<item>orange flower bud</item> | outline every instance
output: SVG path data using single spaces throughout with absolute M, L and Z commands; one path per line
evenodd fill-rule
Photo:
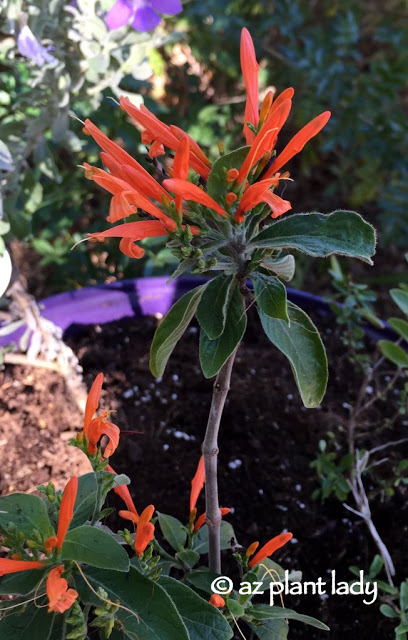
M 14 560 L 22 560 L 22 556 L 21 553 L 14 553 L 11 555 L 11 559 Z
M 233 168 L 227 171 L 227 176 L 226 178 L 228 183 L 232 182 L 237 179 L 239 175 L 239 171 L 237 169 Z
M 225 600 L 219 594 L 213 593 L 215 594 L 212 594 L 208 602 L 217 608 L 221 608 L 225 606 Z
M 45 550 L 46 554 L 47 554 L 51 553 L 52 549 L 57 546 L 58 542 L 58 540 L 57 536 L 49 536 L 45 542 Z
M 247 557 L 249 557 L 253 555 L 257 549 L 259 545 L 259 542 L 253 542 L 247 549 L 245 555 Z
M 227 205 L 228 206 L 235 202 L 237 200 L 237 196 L 235 193 L 231 192 L 230 192 L 226 194 L 225 201 Z
M 273 101 L 274 95 L 273 91 L 268 91 L 262 103 L 260 111 L 260 124 L 263 124 L 267 117 Z

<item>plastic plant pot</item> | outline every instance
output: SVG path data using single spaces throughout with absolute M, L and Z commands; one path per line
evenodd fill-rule
M 81 330 L 81 326 L 108 323 L 128 317 L 138 318 L 149 315 L 164 316 L 171 307 L 183 294 L 206 281 L 207 278 L 188 276 L 179 279 L 167 285 L 168 276 L 157 276 L 97 285 L 48 297 L 39 302 L 42 315 L 61 328 L 64 335 Z M 333 316 L 329 303 L 320 297 L 298 290 L 288 288 L 288 298 L 307 312 L 313 311 L 321 316 Z M 363 327 L 368 337 L 375 341 L 382 339 L 396 340 L 396 335 L 390 328 L 380 329 L 368 324 Z M 18 342 L 24 333 L 24 327 L 20 327 L 17 331 L 0 337 L 0 346 Z

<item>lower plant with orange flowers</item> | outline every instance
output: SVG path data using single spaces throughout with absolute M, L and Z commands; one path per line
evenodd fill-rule
M 0 499 L 0 532 L 5 555 L 0 561 L 0 593 L 16 595 L 16 601 L 1 602 L 0 637 L 26 638 L 24 629 L 39 628 L 37 638 L 84 640 L 88 637 L 153 640 L 228 640 L 245 629 L 258 638 L 287 639 L 289 618 L 328 630 L 319 620 L 276 605 L 267 610 L 251 593 L 253 583 L 267 589 L 270 582 L 283 580 L 284 570 L 269 557 L 289 543 L 293 534 L 283 531 L 259 548 L 256 541 L 243 551 L 230 524 L 231 508 L 219 506 L 217 469 L 218 435 L 235 357 L 246 329 L 248 308 L 256 307 L 262 328 L 272 344 L 289 359 L 304 406 L 316 407 L 324 396 L 327 380 L 327 363 L 324 347 L 316 327 L 303 310 L 287 300 L 286 283 L 292 279 L 295 267 L 294 251 L 317 257 L 339 254 L 370 262 L 375 249 L 375 230 L 355 211 L 289 214 L 291 203 L 276 192 L 289 178 L 288 163 L 329 122 L 328 110 L 311 120 L 280 150 L 278 136 L 290 114 L 294 89 L 288 88 L 276 97 L 270 91 L 258 107 L 258 67 L 251 35 L 243 28 L 241 39 L 241 64 L 247 95 L 241 148 L 226 152 L 221 143 L 219 158 L 209 159 L 196 141 L 176 126 L 164 124 L 144 106 L 136 107 L 126 97 L 120 98 L 120 106 L 141 130 L 141 139 L 154 166 L 160 168 L 159 180 L 87 119 L 83 130 L 99 144 L 104 169 L 84 163 L 85 175 L 112 194 L 108 222 L 120 224 L 87 236 L 89 240 L 103 242 L 108 238 L 120 238 L 120 250 L 132 259 L 144 255 L 143 239 L 162 236 L 179 263 L 170 280 L 186 272 L 206 274 L 209 279 L 181 297 L 158 326 L 151 346 L 150 369 L 156 377 L 162 375 L 174 347 L 195 316 L 200 327 L 199 356 L 204 377 L 215 378 L 212 401 L 200 459 L 192 484 L 186 523 L 157 511 L 151 503 L 137 509 L 128 487 L 129 477 L 116 473 L 109 462 L 118 445 L 121 430 L 111 420 L 111 411 L 98 411 L 104 374 L 98 374 L 89 392 L 82 431 L 72 443 L 87 455 L 93 471 L 69 482 L 61 497 L 51 483 L 37 495 L 13 494 Z M 214 587 L 221 573 L 221 550 L 232 552 L 241 582 L 250 586 L 243 592 L 229 583 L 222 593 Z M 113 510 L 105 501 L 112 490 L 127 507 L 117 512 L 125 527 L 114 533 L 110 525 Z M 205 486 L 205 507 L 197 518 L 198 499 Z

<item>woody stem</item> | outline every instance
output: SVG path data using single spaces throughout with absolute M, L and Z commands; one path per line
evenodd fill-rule
M 205 464 L 205 478 L 206 523 L 208 528 L 209 560 L 209 569 L 221 574 L 220 530 L 221 518 L 218 495 L 217 462 L 218 464 L 218 435 L 220 423 L 225 403 L 230 387 L 230 382 L 233 365 L 238 348 L 238 345 L 218 373 L 214 385 L 211 406 L 205 436 L 202 447 Z

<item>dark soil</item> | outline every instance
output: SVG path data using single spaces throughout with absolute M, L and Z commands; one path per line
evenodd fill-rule
M 310 497 L 319 485 L 310 463 L 317 456 L 319 439 L 330 440 L 326 432 L 333 432 L 345 451 L 345 433 L 349 412 L 348 405 L 354 402 L 363 378 L 346 359 L 345 350 L 330 319 L 315 318 L 326 344 L 330 366 L 330 380 L 325 400 L 317 410 L 302 407 L 288 362 L 270 345 L 260 330 L 257 319 L 253 317 L 238 355 L 220 434 L 220 500 L 223 506 L 234 507 L 228 519 L 234 526 L 238 542 L 244 546 L 255 540 L 263 542 L 285 529 L 294 532 L 293 542 L 273 557 L 286 568 L 301 570 L 305 581 L 328 580 L 328 572 L 335 569 L 337 580 L 351 580 L 349 565 L 355 565 L 366 570 L 377 551 L 363 523 L 333 498 L 322 503 Z M 198 362 L 198 330 L 192 325 L 171 357 L 163 379 L 155 381 L 149 370 L 149 346 L 157 322 L 153 317 L 140 320 L 126 320 L 108 325 L 89 327 L 67 339 L 80 359 L 88 389 L 99 370 L 106 376 L 100 407 L 118 410 L 114 420 L 123 431 L 120 446 L 110 462 L 116 471 L 127 473 L 132 479 L 131 490 L 139 510 L 151 503 L 160 511 L 187 521 L 190 483 L 198 461 L 211 397 L 212 381 L 203 379 Z M 330 635 L 295 622 L 291 624 L 291 638 L 371 640 L 393 637 L 393 626 L 378 612 L 378 604 L 364 605 L 362 596 L 329 596 L 326 600 L 316 596 L 285 596 L 285 606 L 319 618 L 331 627 Z M 403 549 L 407 534 L 406 488 L 400 485 L 392 499 L 382 500 L 380 493 L 372 503 L 373 518 L 390 551 L 398 570 L 397 584 L 408 575 L 407 557 Z M 41 431 L 47 436 L 43 449 L 49 452 L 58 430 L 71 430 L 80 423 L 80 416 L 73 417 L 69 405 L 64 410 L 62 387 L 57 385 L 58 400 L 50 407 L 42 396 L 24 392 L 20 399 L 3 398 L 3 409 L 11 411 L 15 421 L 20 411 L 31 419 L 31 429 L 39 417 L 56 428 Z M 407 434 L 402 418 L 385 437 L 383 431 L 386 418 L 395 413 L 395 402 L 388 401 L 369 411 L 359 426 L 360 432 L 371 433 L 359 440 L 359 445 L 370 448 L 382 442 L 402 438 Z M 19 455 L 30 468 L 30 483 L 45 482 L 41 470 L 37 471 L 38 453 L 34 459 L 21 437 L 11 458 L 16 465 L 13 478 L 13 490 L 27 488 L 19 472 Z M 36 384 L 51 384 L 50 374 L 37 371 L 31 372 Z M 19 380 L 28 373 L 8 367 L 3 375 Z M 387 452 L 390 459 L 408 457 L 408 447 Z M 198 511 L 204 507 L 201 495 Z M 2 487 L 10 489 L 11 480 Z

